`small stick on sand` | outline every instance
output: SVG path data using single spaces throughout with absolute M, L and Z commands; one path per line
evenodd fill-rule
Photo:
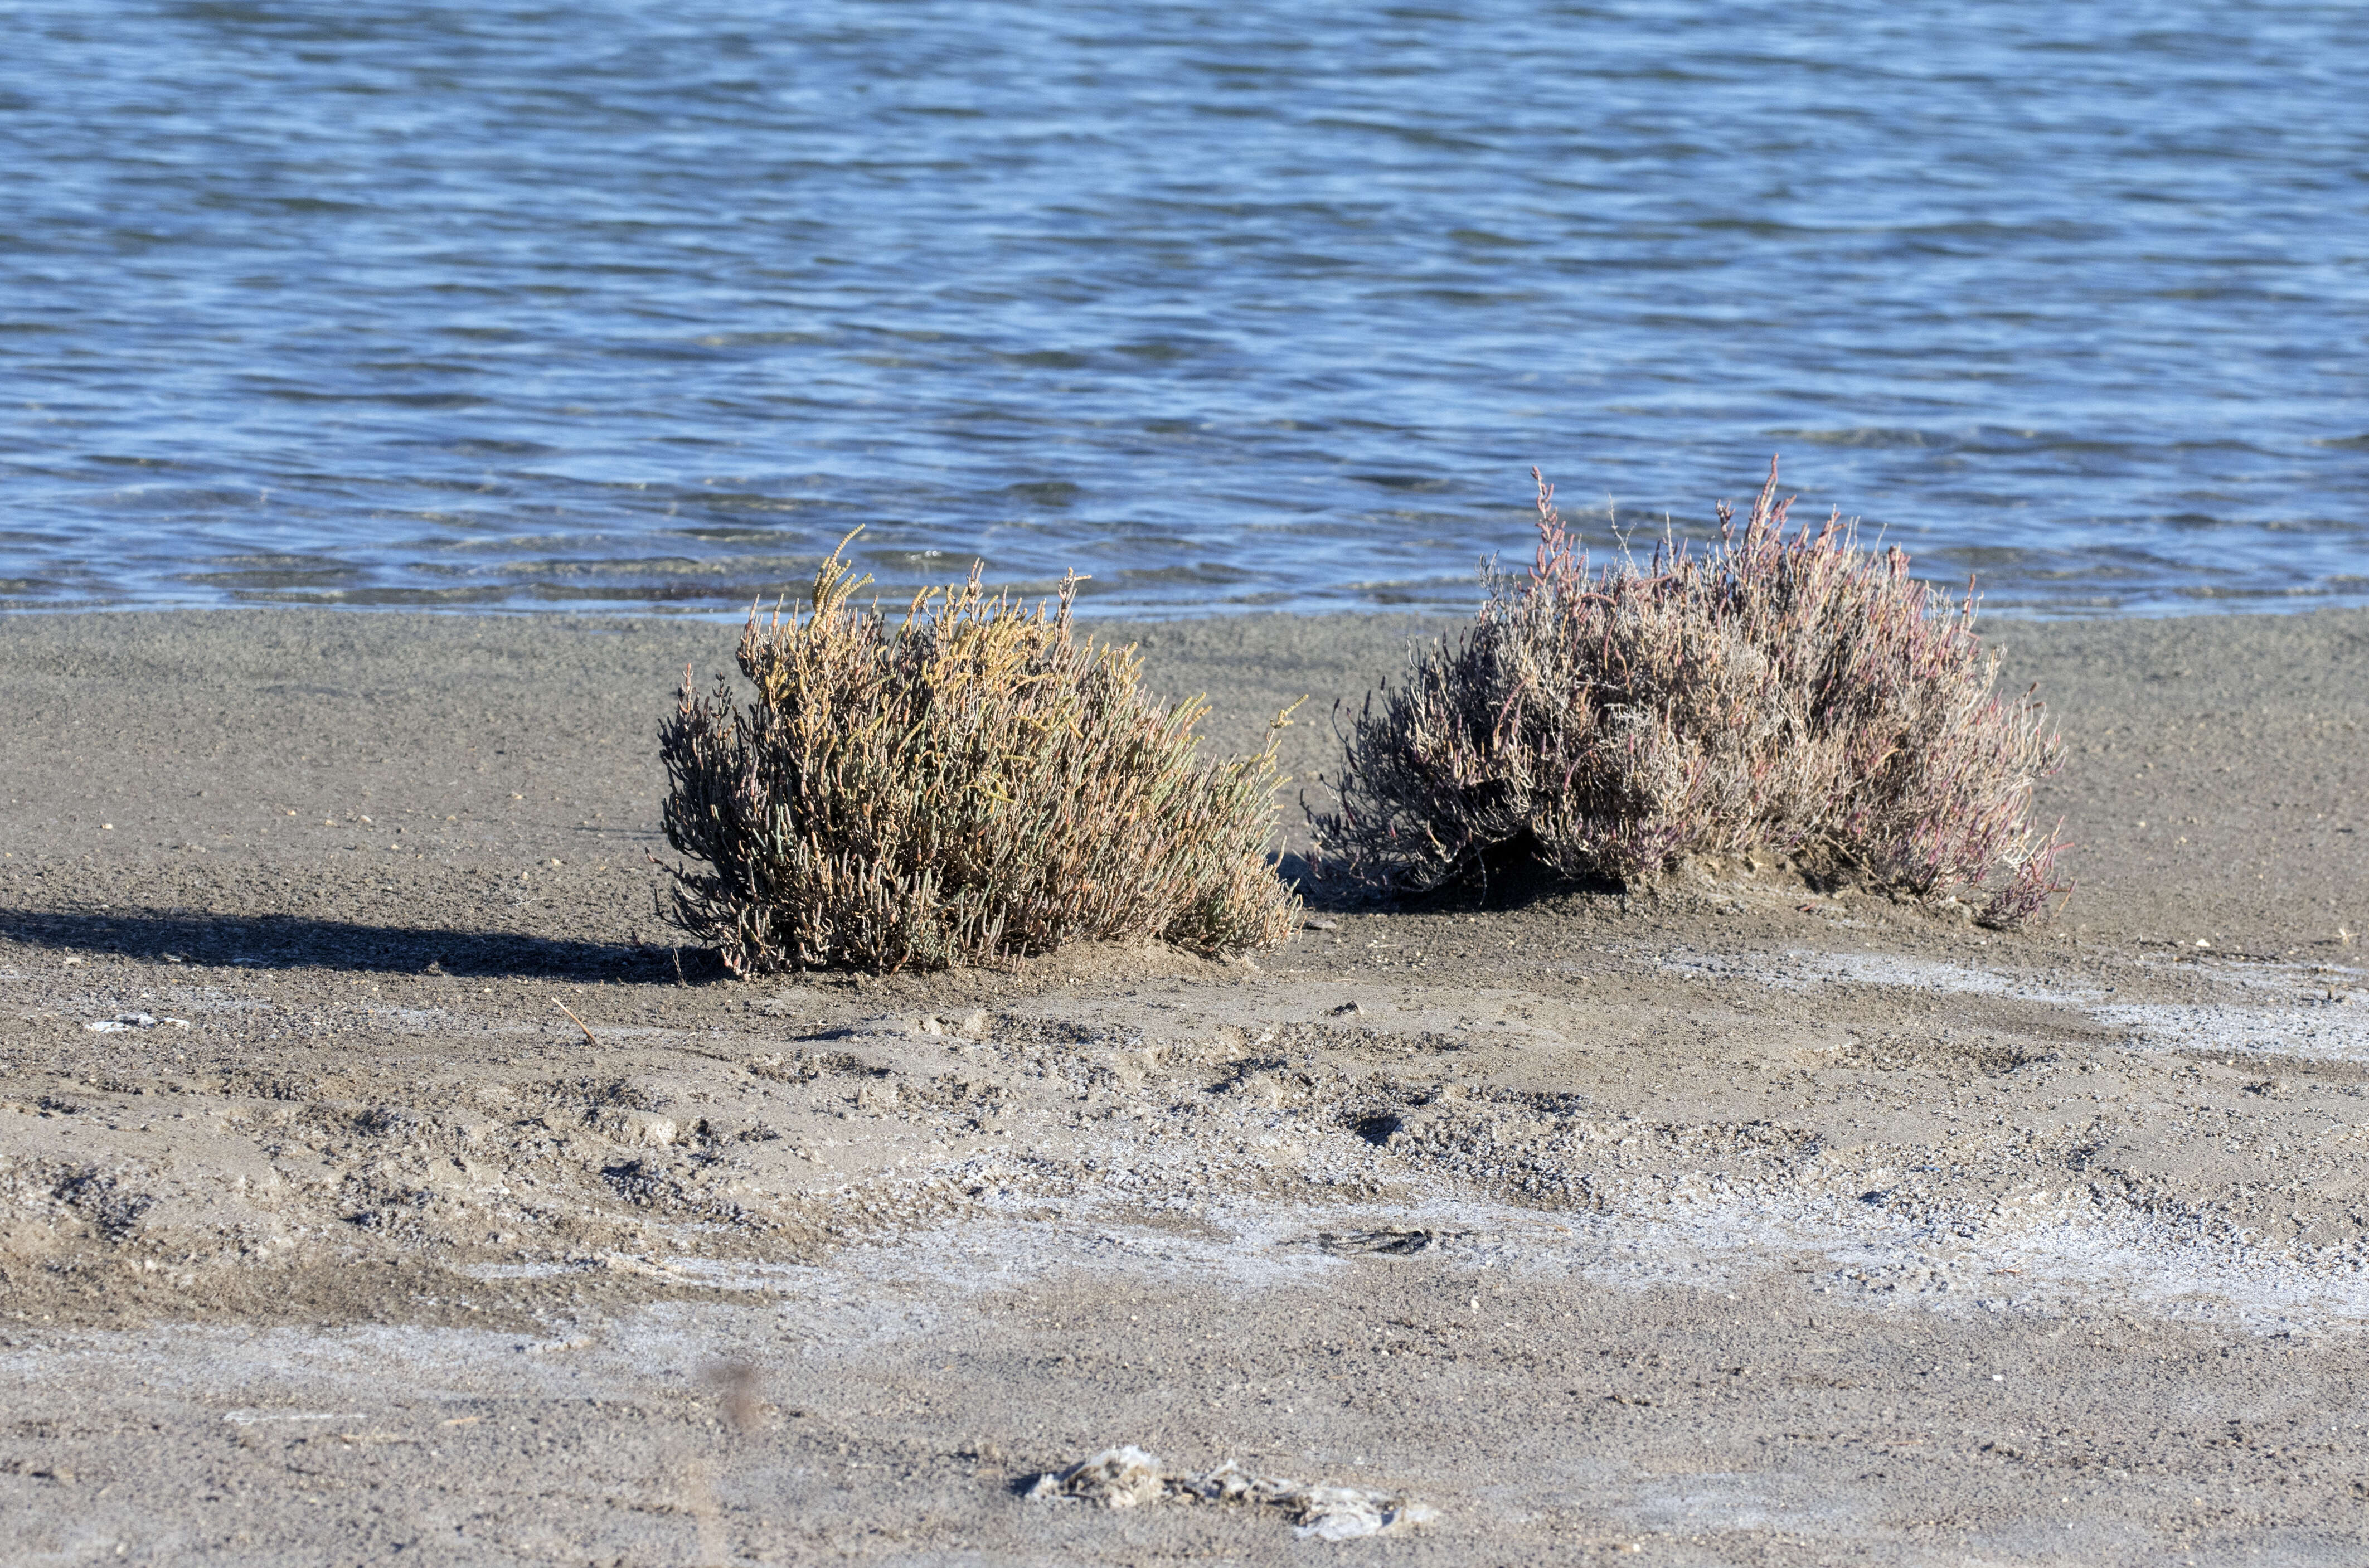
M 597 1047 L 598 1042 L 592 1032 L 583 1020 L 556 998 L 552 998 L 553 1004 L 572 1020 L 583 1033 L 589 1044 Z

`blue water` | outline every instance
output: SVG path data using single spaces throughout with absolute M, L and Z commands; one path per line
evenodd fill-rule
M 726 610 L 797 581 L 851 528 L 866 567 L 891 587 L 944 578 L 983 556 L 990 581 L 1041 589 L 1067 566 L 1093 574 L 1088 608 L 1162 613 L 1470 604 L 1483 553 L 1526 550 L 1530 464 L 1542 465 L 1591 532 L 1700 526 L 1782 451 L 1788 487 L 1883 529 L 1939 580 L 1977 570 L 1995 610 L 2135 613 L 2369 602 L 2369 6 L 2206 0 L 2153 3 L 1433 5 L 673 4 L 0 4 L 0 602 L 25 607 L 254 603 Z

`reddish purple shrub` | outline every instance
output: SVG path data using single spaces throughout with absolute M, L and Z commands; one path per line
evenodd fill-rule
M 1564 875 L 1648 880 L 1686 856 L 1774 852 L 1809 859 L 1871 887 L 1923 898 L 1970 887 L 1988 895 L 1980 918 L 2002 925 L 2027 918 L 2054 892 L 2055 837 L 2037 842 L 2028 818 L 2034 783 L 2060 767 L 2064 750 L 2031 692 L 2006 700 L 1994 693 L 1997 662 L 1974 634 L 1974 598 L 1955 606 L 1907 575 L 1904 552 L 1863 550 L 1839 516 L 1787 535 L 1774 464 L 1743 526 L 1722 502 L 1719 541 L 1700 554 L 1666 541 L 1646 569 L 1629 558 L 1592 572 L 1539 479 L 1539 547 L 1527 578 L 1493 575 L 1480 616 L 1459 635 L 1412 652 L 1404 681 L 1370 697 L 1347 727 L 1336 810 L 1311 817 L 1320 875 L 1378 894 L 1428 891 L 1530 857 Z

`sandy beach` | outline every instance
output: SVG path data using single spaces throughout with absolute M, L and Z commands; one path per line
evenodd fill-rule
M 1385 912 L 1312 906 L 1295 943 L 1249 964 L 1158 950 L 1082 950 L 991 973 L 733 982 L 658 919 L 657 723 L 685 668 L 721 669 L 733 629 L 695 621 L 429 617 L 286 611 L 23 616 L 1 622 L 0 1499 L 16 1562 L 1140 1562 L 2355 1563 L 2369 1556 L 2369 613 L 1989 625 L 2016 685 L 2037 680 L 2072 745 L 2040 808 L 2075 841 L 2071 901 L 2015 934 L 1772 873 L 1690 878 L 1628 898 L 1539 887 Z M 1093 629 L 1140 642 L 1155 689 L 1211 697 L 1208 745 L 1246 748 L 1273 712 L 1306 695 L 1285 757 L 1303 778 L 1330 768 L 1328 711 L 1398 669 L 1415 618 L 1250 618 Z M 1158 1454 L 1173 1474 L 1297 1482 L 1228 1502 L 1173 1492 L 1126 1508 L 1028 1494 L 1040 1478 L 1119 1444 Z

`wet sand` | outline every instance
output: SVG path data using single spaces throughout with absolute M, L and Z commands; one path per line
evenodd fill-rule
M 2062 913 L 2012 936 L 1768 874 L 1619 898 L 1552 891 L 1382 914 L 1316 908 L 1296 944 L 1251 966 L 1162 952 L 1084 951 L 993 974 L 732 983 L 656 919 L 656 723 L 686 661 L 715 669 L 731 636 L 715 624 L 249 612 L 22 618 L 0 624 L 8 807 L 0 824 L 0 1487 L 18 1561 L 701 1562 L 1640 1560 L 1699 1563 L 2359 1562 L 2369 1478 L 2369 975 L 2364 975 L 2369 615 L 1994 626 L 2015 681 L 2040 680 L 2074 746 L 2043 807 L 2066 818 L 2081 887 Z M 1159 688 L 1211 694 L 1210 743 L 1245 746 L 1270 712 L 1308 693 L 1288 757 L 1305 774 L 1329 765 L 1324 711 L 1396 668 L 1415 620 L 1274 618 L 1136 628 Z M 1024 1497 L 1037 1475 L 1127 1442 L 1197 1475 L 1219 1466 L 1418 1499 L 1438 1516 L 1359 1542 L 1303 1538 L 1285 1508 L 1173 1500 L 1121 1510 Z

